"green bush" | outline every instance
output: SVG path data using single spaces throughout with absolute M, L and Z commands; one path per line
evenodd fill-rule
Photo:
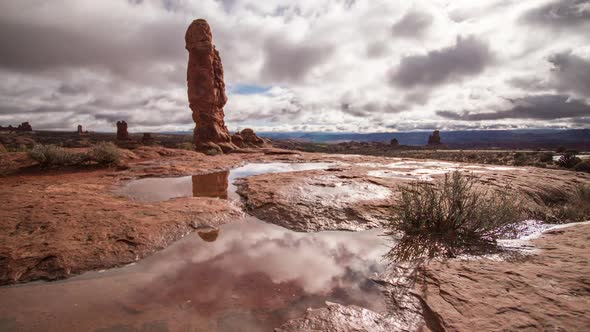
M 523 215 L 523 211 L 518 201 L 502 190 L 496 191 L 488 191 L 475 186 L 477 179 L 455 172 L 451 175 L 446 175 L 443 181 L 438 183 L 416 182 L 410 185 L 400 186 L 400 197 L 393 209 L 393 215 L 389 228 L 391 234 L 403 233 L 403 237 L 391 250 L 387 256 L 397 261 L 425 257 L 431 258 L 439 255 L 451 257 L 461 253 L 472 252 L 495 246 L 495 240 L 500 236 L 512 231 L 511 225 L 519 221 Z
M 29 153 L 30 157 L 43 166 L 71 166 L 83 164 L 88 161 L 87 155 L 80 153 L 73 153 L 66 150 L 64 148 L 53 145 L 43 145 L 39 144 L 34 146 Z
M 121 158 L 121 154 L 119 150 L 113 143 L 109 142 L 100 142 L 90 148 L 89 155 L 90 159 L 101 165 L 105 165 L 118 164 Z

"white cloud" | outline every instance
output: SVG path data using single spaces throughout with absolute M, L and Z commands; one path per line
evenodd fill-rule
M 0 74 L 0 125 L 30 121 L 35 128 L 74 130 L 78 122 L 91 130 L 113 130 L 116 119 L 126 119 L 132 131 L 189 130 L 193 127 L 186 97 L 186 52 L 184 48 L 184 33 L 192 19 L 206 18 L 212 27 L 215 42 L 221 54 L 228 86 L 241 85 L 270 87 L 255 94 L 230 93 L 226 110 L 226 121 L 231 130 L 248 127 L 258 130 L 284 130 L 373 131 L 513 125 L 514 121 L 471 121 L 441 118 L 436 112 L 442 110 L 461 112 L 468 109 L 473 114 L 504 110 L 506 98 L 521 98 L 536 94 L 575 94 L 577 99 L 588 101 L 587 88 L 572 86 L 563 80 L 577 72 L 573 65 L 586 63 L 590 40 L 582 31 L 587 24 L 579 18 L 587 12 L 571 11 L 564 1 L 531 2 L 496 0 L 476 5 L 471 1 L 427 1 L 395 2 L 384 0 L 299 1 L 279 0 L 260 1 L 256 0 L 135 0 L 131 1 L 24 0 L 0 3 Z M 437 50 L 443 50 L 436 62 L 464 75 L 448 74 L 433 84 L 423 81 L 429 75 L 421 75 L 420 85 L 410 89 L 390 84 L 390 71 L 403 71 L 404 58 L 424 59 Z M 487 47 L 494 61 L 478 61 L 477 70 L 466 68 L 461 56 L 444 57 L 457 45 L 457 37 L 470 38 Z M 568 62 L 567 73 L 559 76 L 550 62 L 552 55 L 579 54 L 579 60 Z M 518 127 L 544 127 L 550 125 L 551 119 L 517 120 Z M 560 11 L 559 20 L 543 20 L 548 3 L 556 3 Z M 444 70 L 423 61 L 421 68 L 431 71 Z M 560 119 L 566 124 L 575 124 L 575 119 Z M 575 14 L 571 25 L 567 22 L 569 13 Z

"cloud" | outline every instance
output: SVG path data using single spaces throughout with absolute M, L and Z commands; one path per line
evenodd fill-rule
M 430 14 L 422 12 L 414 11 L 410 11 L 403 16 L 398 22 L 393 25 L 392 30 L 394 37 L 411 38 L 419 37 L 423 35 L 427 30 L 433 22 L 433 18 Z
M 582 100 L 573 99 L 566 95 L 533 95 L 509 101 L 511 105 L 510 109 L 491 112 L 484 112 L 480 113 L 469 111 L 460 112 L 446 111 L 437 111 L 436 114 L 444 118 L 455 120 L 468 121 L 478 121 L 508 119 L 532 119 L 549 120 L 590 116 L 590 105 Z
M 480 73 L 492 62 L 493 56 L 487 44 L 478 40 L 474 37 L 466 37 L 468 38 L 457 37 L 455 45 L 445 48 L 439 50 L 431 51 L 424 55 L 414 55 L 403 57 L 400 62 L 397 68 L 390 73 L 390 83 L 397 87 L 403 88 L 426 87 L 440 85 L 452 81 L 456 82 L 465 77 L 472 76 Z
M 548 60 L 554 66 L 551 72 L 554 79 L 554 83 L 559 91 L 567 91 L 576 93 L 582 96 L 590 96 L 590 61 L 579 56 L 575 55 L 568 51 L 552 55 Z
M 524 13 L 521 20 L 529 24 L 544 26 L 556 29 L 566 29 L 579 28 L 590 23 L 590 2 L 587 0 L 558 0 L 530 10 Z
M 211 25 L 215 44 L 221 55 L 229 100 L 225 108 L 226 122 L 230 129 L 250 127 L 256 130 L 376 131 L 409 129 L 416 130 L 432 124 L 446 128 L 482 127 L 465 121 L 436 117 L 436 110 L 468 110 L 473 114 L 497 109 L 500 103 L 505 111 L 513 106 L 498 101 L 501 95 L 515 100 L 528 98 L 531 94 L 569 95 L 574 100 L 590 99 L 586 77 L 588 51 L 585 24 L 574 17 L 575 23 L 557 37 L 550 33 L 530 33 L 539 26 L 522 19 L 533 9 L 546 8 L 545 2 L 539 4 L 500 0 L 489 0 L 484 5 L 466 1 L 442 1 L 416 0 L 411 3 L 386 0 L 339 0 L 317 1 L 273 0 L 126 0 L 54 0 L 50 6 L 39 0 L 0 1 L 0 125 L 30 121 L 35 128 L 74 130 L 78 123 L 92 131 L 112 131 L 116 120 L 126 119 L 132 131 L 184 131 L 194 128 L 186 96 L 186 69 L 187 53 L 184 47 L 184 34 L 188 25 L 196 18 L 206 18 Z M 493 123 L 498 126 L 543 127 L 555 125 L 550 119 L 511 119 Z M 584 18 L 583 2 L 573 1 Z M 573 126 L 578 124 L 564 120 L 557 125 Z
M 304 80 L 306 76 L 314 67 L 328 60 L 333 51 L 333 47 L 329 45 L 312 45 L 306 42 L 301 42 L 295 43 L 286 41 L 282 36 L 275 36 L 267 40 L 264 46 L 265 55 L 265 59 L 262 71 L 262 76 L 271 82 L 277 83 L 292 82 L 300 82 Z

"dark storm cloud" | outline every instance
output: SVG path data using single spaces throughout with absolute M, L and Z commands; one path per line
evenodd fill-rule
M 410 11 L 403 16 L 398 22 L 393 25 L 392 30 L 394 37 L 412 37 L 414 38 L 421 37 L 430 26 L 432 24 L 433 18 L 432 16 L 426 13 L 414 11 Z
M 465 77 L 475 75 L 480 73 L 484 70 L 486 66 L 492 62 L 493 58 L 492 54 L 487 44 L 478 40 L 473 37 L 462 38 L 458 37 L 455 45 L 445 48 L 428 52 L 426 55 L 414 55 L 403 57 L 397 69 L 390 72 L 390 83 L 398 87 L 405 88 L 413 88 L 417 86 L 422 86 L 424 87 L 440 85 L 450 81 L 458 81 Z
M 524 22 L 535 25 L 540 25 L 558 29 L 567 28 L 576 28 L 590 23 L 590 1 L 586 0 L 559 0 L 528 11 L 521 18 Z
M 333 47 L 329 45 L 309 45 L 304 42 L 300 43 L 289 43 L 279 36 L 276 36 L 268 39 L 264 45 L 265 57 L 264 65 L 262 69 L 262 76 L 271 81 L 276 83 L 289 82 L 300 82 L 304 80 L 308 72 L 315 66 L 327 61 L 333 52 Z
M 548 60 L 555 67 L 551 70 L 558 89 L 564 91 L 570 91 L 580 94 L 585 97 L 590 97 L 590 61 L 575 55 L 570 52 L 562 52 L 564 53 L 553 54 Z
M 565 95 L 537 95 L 511 100 L 513 106 L 507 110 L 479 113 L 475 113 L 468 111 L 461 112 L 445 111 L 437 111 L 436 114 L 447 119 L 467 121 L 497 120 L 504 119 L 526 119 L 549 120 L 568 118 L 582 117 L 590 115 L 590 105 L 581 100 L 573 99 Z

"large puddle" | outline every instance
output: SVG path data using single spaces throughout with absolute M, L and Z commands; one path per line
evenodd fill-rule
M 143 202 L 151 202 L 183 197 L 216 197 L 226 199 L 239 199 L 238 195 L 235 193 L 236 189 L 233 183 L 237 178 L 268 173 L 290 172 L 320 169 L 325 169 L 335 165 L 334 163 L 252 163 L 227 171 L 222 171 L 190 176 L 170 178 L 148 178 L 131 181 L 116 192 L 119 194 Z
M 48 283 L 38 282 L 0 288 L 0 331 L 271 331 L 289 319 L 303 316 L 307 308 L 325 307 L 325 301 L 358 305 L 379 312 L 386 310 L 384 298 L 377 287 L 369 278 L 383 269 L 382 255 L 388 250 L 386 238 L 380 236 L 381 231 L 299 233 L 249 217 L 213 230 L 193 233 L 160 252 L 129 266 L 98 272 L 90 272 L 62 281 Z M 199 196 L 233 198 L 236 190 L 231 183 L 237 177 L 271 172 L 326 168 L 333 164 L 276 164 L 251 164 L 226 172 L 171 179 L 147 179 L 133 181 L 124 187 L 123 193 L 143 202 L 181 197 Z

